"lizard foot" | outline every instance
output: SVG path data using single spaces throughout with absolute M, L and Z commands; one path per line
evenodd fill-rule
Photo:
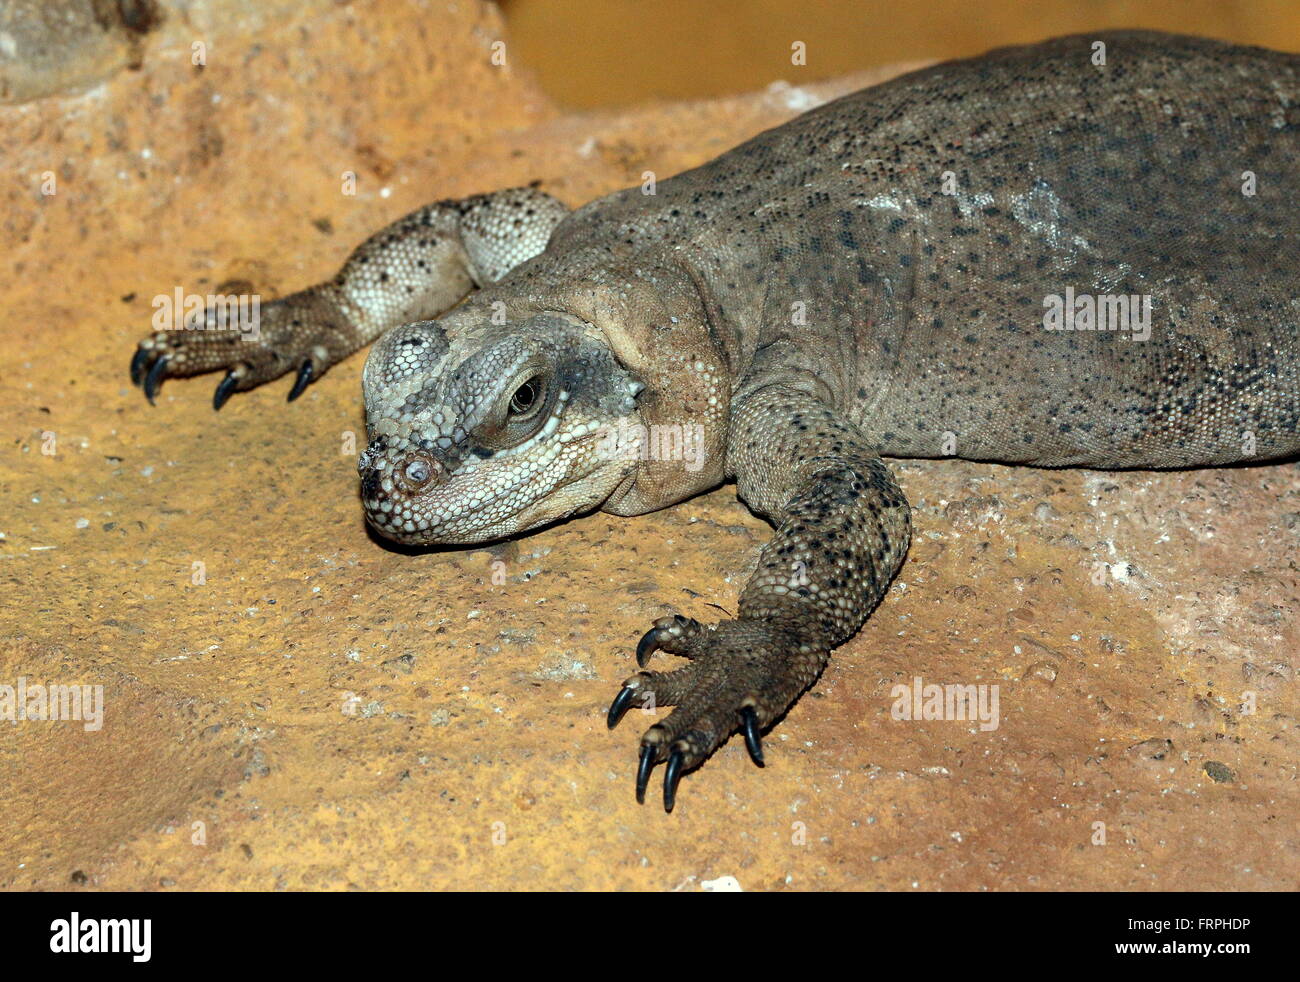
M 759 767 L 764 764 L 760 733 L 778 719 L 816 677 L 829 653 L 800 642 L 792 633 L 767 620 L 740 619 L 707 626 L 679 615 L 659 619 L 637 646 L 637 661 L 643 668 L 653 651 L 660 650 L 690 659 L 689 665 L 671 672 L 641 671 L 627 680 L 609 708 L 607 723 L 612 730 L 634 703 L 647 710 L 663 704 L 677 707 L 668 717 L 652 725 L 642 737 L 636 784 L 636 798 L 642 804 L 653 766 L 666 761 L 663 796 L 665 811 L 672 812 L 680 775 L 699 766 L 736 731 L 743 732 L 749 755 Z
M 298 372 L 288 397 L 291 402 L 312 382 L 352 349 L 345 341 L 350 330 L 329 303 L 306 292 L 262 305 L 255 323 L 231 328 L 225 308 L 211 307 L 180 329 L 158 331 L 141 340 L 129 366 L 132 383 L 141 387 L 152 405 L 164 379 L 195 375 L 220 369 L 227 371 L 213 394 L 213 408 L 219 410 L 233 392 L 249 390 L 291 371 Z

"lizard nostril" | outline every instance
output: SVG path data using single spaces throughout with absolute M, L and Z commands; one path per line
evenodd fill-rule
M 410 458 L 402 470 L 402 474 L 408 484 L 414 489 L 422 488 L 430 482 L 433 476 L 433 467 L 431 462 L 425 457 L 417 455 Z
M 361 483 L 362 495 L 364 499 L 373 501 L 378 499 L 381 488 L 381 479 L 378 469 L 370 469 L 365 472 Z

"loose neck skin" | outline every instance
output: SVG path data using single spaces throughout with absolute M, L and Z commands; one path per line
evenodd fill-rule
M 662 508 L 715 487 L 723 482 L 732 379 L 728 355 L 712 329 L 696 282 L 679 265 L 642 256 L 631 262 L 611 264 L 606 253 L 602 265 L 565 263 L 555 282 L 539 291 L 540 270 L 515 282 L 516 289 L 527 286 L 528 306 L 560 310 L 587 323 L 604 339 L 620 364 L 646 387 L 638 394 L 635 413 L 626 422 L 643 427 L 651 443 L 640 455 L 639 463 L 602 506 L 605 511 L 622 515 L 640 514 Z

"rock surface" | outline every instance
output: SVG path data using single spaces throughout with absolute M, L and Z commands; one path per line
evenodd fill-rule
M 537 180 L 570 204 L 694 165 L 821 99 L 885 78 L 891 71 L 717 102 L 649 107 L 619 115 L 561 116 L 514 65 L 496 9 L 471 3 L 196 1 L 163 5 L 147 32 L 83 37 L 87 57 L 0 23 L 0 152 L 14 180 L 0 188 L 0 262 L 5 290 L 0 533 L 0 680 L 104 685 L 103 730 L 68 722 L 0 723 L 0 887 L 92 889 L 603 888 L 754 889 L 1295 889 L 1300 871 L 1296 673 L 1300 470 L 1293 464 L 1181 473 L 1046 472 L 944 461 L 898 463 L 917 527 L 912 552 L 888 600 L 772 735 L 762 772 L 735 741 L 684 782 L 673 815 L 633 802 L 637 711 L 610 735 L 602 718 L 649 620 L 672 609 L 707 620 L 730 608 L 768 530 L 726 489 L 642 519 L 595 515 L 493 548 L 402 554 L 367 536 L 358 500 L 354 450 L 363 432 L 357 356 L 286 406 L 287 379 L 210 411 L 212 379 L 168 382 L 154 410 L 126 380 L 126 363 L 160 293 L 205 292 L 236 279 L 274 297 L 329 274 L 365 234 L 428 200 Z M 999 685 L 1000 725 L 892 719 L 893 686 L 923 682 Z M 58 30 L 91 31 L 90 0 Z M 358 175 L 355 196 L 341 193 L 345 171 Z M 505 40 L 506 65 L 493 65 L 494 42 Z

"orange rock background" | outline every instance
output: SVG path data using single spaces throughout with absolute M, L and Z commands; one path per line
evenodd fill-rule
M 0 886 L 12 889 L 700 889 L 728 876 L 750 889 L 1295 889 L 1300 871 L 1295 671 L 1300 472 L 1294 464 L 1168 474 L 1035 471 L 951 462 L 900 462 L 896 468 L 915 509 L 913 550 L 888 600 L 768 739 L 767 769 L 756 770 L 735 741 L 683 782 L 674 814 L 632 800 L 637 738 L 649 721 L 635 711 L 610 735 L 602 718 L 649 620 L 671 610 L 710 620 L 733 604 L 768 530 L 725 489 L 657 514 L 628 520 L 598 514 L 492 548 L 404 554 L 366 535 L 349 435 L 363 442 L 358 356 L 286 406 L 287 379 L 210 410 L 215 377 L 167 382 L 154 409 L 127 383 L 126 365 L 158 295 L 244 280 L 270 298 L 326 276 L 366 234 L 428 200 L 537 180 L 570 204 L 697 164 L 814 102 L 890 76 L 896 68 L 737 97 L 576 115 L 561 113 L 516 60 L 500 13 L 492 4 L 434 2 L 105 4 L 42 35 L 19 0 L 0 19 L 0 280 L 3 284 L 0 491 L 0 680 L 104 685 L 104 729 L 50 722 L 0 723 Z M 892 720 L 890 688 L 912 680 L 999 684 L 1002 726 Z M 358 175 L 356 196 L 341 193 L 344 172 Z M 506 65 L 492 64 L 493 43 L 505 40 Z

